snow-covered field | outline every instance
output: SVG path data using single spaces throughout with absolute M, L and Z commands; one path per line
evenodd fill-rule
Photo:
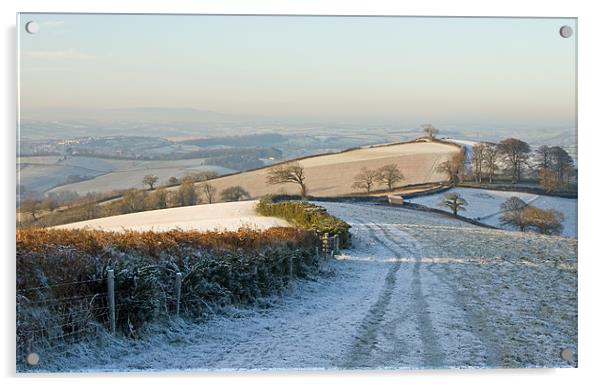
M 441 215 L 367 204 L 322 203 L 330 212 L 352 224 L 354 246 L 336 258 L 325 263 L 321 274 L 304 280 L 297 280 L 280 296 L 265 300 L 262 306 L 228 310 L 201 323 L 175 321 L 170 326 L 155 324 L 148 336 L 139 340 L 103 339 L 73 346 L 68 357 L 54 358 L 52 353 L 43 353 L 41 370 L 90 371 L 222 370 L 267 369 L 325 369 L 376 368 L 383 369 L 461 367 L 549 367 L 570 366 L 558 356 L 563 348 L 577 349 L 577 243 L 575 239 L 481 228 Z
M 398 165 L 405 178 L 400 185 L 407 185 L 446 181 L 445 173 L 436 172 L 437 165 L 449 158 L 460 149 L 448 144 L 429 142 L 413 142 L 399 144 L 361 148 L 349 151 L 306 158 L 298 162 L 305 168 L 306 183 L 309 194 L 313 196 L 334 196 L 359 192 L 352 187 L 354 177 L 362 168 L 375 169 L 391 163 Z M 277 194 L 282 193 L 299 194 L 299 186 L 292 183 L 277 185 L 266 184 L 267 168 L 256 170 L 214 179 L 210 182 L 220 191 L 231 186 L 240 185 L 250 193 L 251 197 L 257 198 L 267 194 Z
M 513 196 L 518 197 L 527 203 L 543 209 L 553 209 L 558 211 L 564 215 L 562 236 L 577 238 L 577 199 L 573 199 L 540 195 L 529 193 L 466 188 L 454 188 L 447 191 L 430 195 L 408 199 L 406 201 L 434 208 L 445 209 L 439 205 L 445 194 L 453 192 L 459 193 L 467 202 L 466 211 L 459 212 L 463 216 L 468 217 L 493 226 L 502 227 L 500 220 L 501 211 L 500 206 L 504 201 Z
M 164 231 L 174 229 L 206 231 L 219 230 L 237 230 L 242 227 L 254 229 L 264 229 L 277 226 L 291 226 L 287 221 L 274 217 L 259 216 L 255 211 L 256 201 L 237 202 L 210 204 L 164 209 L 108 217 L 56 226 L 60 229 L 73 229 L 88 228 L 112 231 L 130 230 L 139 231 Z

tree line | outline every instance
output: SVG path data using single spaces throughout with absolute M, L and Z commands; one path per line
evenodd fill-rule
M 511 184 L 517 184 L 522 180 L 527 171 L 535 171 L 540 186 L 548 192 L 563 190 L 567 189 L 576 171 L 574 160 L 565 149 L 559 146 L 551 146 L 543 145 L 533 150 L 527 142 L 514 138 L 507 138 L 498 143 L 484 142 L 472 146 L 472 173 L 475 183 L 482 184 L 484 179 L 493 184 L 495 175 L 498 169 L 511 179 Z
M 79 221 L 83 221 L 97 218 L 151 210 L 194 205 L 206 203 L 210 204 L 215 202 L 219 199 L 226 202 L 247 199 L 251 197 L 249 192 L 242 187 L 237 185 L 229 187 L 219 191 L 210 181 L 219 176 L 213 172 L 200 172 L 185 176 L 180 179 L 171 176 L 166 183 L 157 186 L 159 179 L 156 175 L 149 174 L 143 177 L 142 182 L 149 189 L 138 189 L 134 188 L 119 192 L 114 192 L 107 194 L 90 193 L 82 197 L 74 192 L 68 192 L 49 193 L 45 199 L 32 199 L 22 201 L 20 207 L 21 214 L 25 213 L 31 215 L 29 220 L 21 218 L 18 225 L 23 226 L 35 225 L 44 226 L 50 226 Z M 121 195 L 116 199 L 112 199 L 113 195 Z M 177 189 L 166 189 L 177 185 Z

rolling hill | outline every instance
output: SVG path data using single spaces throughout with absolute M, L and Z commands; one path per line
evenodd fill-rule
M 436 142 L 415 141 L 404 143 L 382 145 L 353 149 L 341 152 L 314 156 L 299 159 L 299 163 L 305 168 L 306 182 L 309 195 L 316 197 L 347 195 L 358 192 L 351 187 L 355 176 L 362 168 L 375 169 L 387 164 L 396 164 L 406 178 L 399 185 L 410 185 L 445 181 L 447 176 L 436 171 L 437 165 L 449 158 L 461 149 L 455 145 Z M 233 174 L 213 179 L 210 183 L 220 191 L 229 187 L 239 185 L 249 192 L 253 199 L 268 194 L 298 194 L 298 186 L 290 183 L 279 185 L 270 185 L 265 182 L 269 167 L 249 171 Z

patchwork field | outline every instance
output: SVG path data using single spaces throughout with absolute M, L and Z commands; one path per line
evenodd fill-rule
M 153 174 L 159 177 L 159 182 L 165 182 L 170 176 L 181 177 L 187 174 L 202 171 L 214 171 L 221 175 L 233 172 L 233 170 L 213 165 L 204 165 L 204 159 L 169 160 L 163 161 L 147 161 L 112 159 L 89 157 L 72 157 L 65 160 L 58 156 L 42 156 L 40 157 L 21 157 L 17 163 L 19 184 L 25 187 L 26 191 L 36 191 L 41 193 L 65 191 L 74 191 L 81 195 L 92 192 L 108 192 L 119 189 L 143 188 L 142 179 L 146 174 Z M 80 179 L 86 179 L 85 181 L 71 182 L 75 178 Z
M 255 211 L 256 201 L 223 203 L 182 207 L 142 212 L 96 219 L 57 226 L 58 229 L 72 229 L 89 228 L 110 231 L 132 230 L 137 231 L 163 231 L 175 229 L 205 231 L 222 230 L 237 230 L 242 227 L 254 229 L 265 229 L 278 226 L 291 226 L 288 222 L 278 218 L 261 216 L 257 215 Z
M 362 148 L 344 152 L 307 158 L 300 161 L 305 170 L 308 194 L 316 197 L 344 195 L 359 192 L 351 187 L 354 177 L 362 168 L 375 169 L 387 164 L 395 163 L 406 178 L 399 185 L 406 185 L 445 181 L 446 175 L 436 172 L 436 166 L 451 156 L 460 149 L 452 145 L 428 142 L 415 142 L 408 143 Z M 266 179 L 268 168 L 223 177 L 212 180 L 211 183 L 220 191 L 231 186 L 240 185 L 250 193 L 251 197 L 255 198 L 268 194 L 282 193 L 291 194 L 299 194 L 298 186 L 294 184 L 268 185 Z

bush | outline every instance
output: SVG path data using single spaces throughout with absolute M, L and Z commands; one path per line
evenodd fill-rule
M 343 249 L 351 246 L 351 234 L 348 232 L 351 226 L 342 220 L 329 214 L 325 208 L 303 201 L 281 201 L 275 202 L 274 197 L 270 196 L 265 196 L 259 202 L 256 209 L 259 214 L 266 216 L 273 216 L 282 218 L 302 229 L 315 231 L 320 234 L 339 235 L 340 245 Z
M 200 232 L 176 230 L 165 232 L 127 232 L 119 233 L 88 230 L 31 229 L 17 229 L 17 338 L 19 347 L 25 347 L 32 342 L 50 344 L 58 337 L 62 343 L 72 334 L 99 324 L 106 326 L 108 321 L 108 311 L 105 294 L 107 270 L 112 268 L 115 274 L 116 318 L 118 330 L 128 336 L 137 337 L 148 322 L 169 314 L 175 305 L 174 282 L 177 271 L 183 274 L 180 314 L 195 318 L 203 317 L 229 304 L 246 304 L 280 289 L 289 281 L 286 258 L 294 258 L 294 275 L 304 276 L 319 266 L 313 248 L 319 241 L 313 232 L 292 228 L 272 228 L 264 231 L 244 229 L 234 232 Z

